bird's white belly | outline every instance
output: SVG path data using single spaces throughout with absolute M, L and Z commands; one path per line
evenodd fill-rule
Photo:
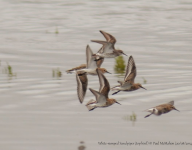
M 129 90 L 130 89 L 132 85 L 129 83 L 125 83 L 120 87 L 123 89 Z
M 114 58 L 116 56 L 112 53 L 97 53 L 96 55 L 101 57 L 108 58 Z
M 82 71 L 84 71 L 89 74 L 94 75 L 98 74 L 96 73 L 96 69 L 82 69 Z
M 115 87 L 111 90 L 122 90 L 120 91 L 126 90 L 126 88 L 119 86 L 120 87 Z
M 113 90 L 122 90 L 120 91 L 129 90 L 130 89 L 132 85 L 128 83 L 124 83 L 122 86 L 118 86 L 113 88 Z

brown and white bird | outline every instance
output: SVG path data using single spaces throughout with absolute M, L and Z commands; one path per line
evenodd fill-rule
M 77 93 L 80 103 L 84 103 L 83 102 L 86 92 L 88 83 L 87 74 L 92 75 L 97 75 L 96 69 L 100 70 L 103 73 L 110 73 L 104 68 L 97 68 L 98 65 L 100 66 L 101 64 L 96 65 L 98 64 L 95 64 L 99 62 L 101 63 L 103 62 L 100 62 L 104 60 L 94 61 L 94 59 L 92 55 L 93 53 L 89 46 L 90 45 L 87 45 L 86 52 L 87 59 L 87 63 L 86 68 L 81 68 L 86 66 L 84 65 L 80 65 L 83 66 L 77 69 L 78 70 L 74 70 L 72 71 L 76 72 L 77 88 Z
M 112 58 L 122 55 L 122 54 L 128 56 L 121 50 L 119 50 L 115 49 L 114 44 L 115 46 L 116 41 L 115 37 L 114 37 L 110 34 L 100 30 L 100 31 L 103 35 L 105 37 L 106 41 L 94 40 L 90 40 L 93 42 L 95 42 L 103 45 L 101 49 L 95 54 L 92 56 L 96 57 L 96 60 L 99 60 L 103 58 Z
M 83 69 L 87 68 L 87 64 L 82 64 L 79 66 L 75 67 L 65 71 L 68 73 L 72 73 L 77 71 Z M 102 63 L 103 63 L 104 59 L 103 57 L 102 59 L 98 58 L 100 59 L 95 62 L 97 67 L 100 68 Z
M 82 64 L 79 66 L 75 67 L 65 71 L 68 73 L 72 73 L 77 71 L 78 70 L 86 68 L 87 65 L 86 64 Z
M 180 111 L 176 109 L 173 105 L 174 105 L 174 101 L 170 101 L 169 103 L 164 104 L 153 107 L 145 111 L 152 113 L 150 114 L 145 116 L 145 118 L 146 118 L 153 114 L 157 116 L 161 116 L 159 115 L 170 112 L 172 110 Z
M 130 56 L 127 64 L 126 73 L 124 79 L 124 81 L 119 81 L 117 82 L 121 84 L 119 85 L 118 85 L 112 88 L 112 90 L 116 90 L 118 91 L 112 94 L 112 95 L 116 94 L 121 91 L 125 91 L 127 92 L 136 90 L 140 88 L 142 88 L 146 90 L 140 83 L 134 83 L 134 79 L 135 79 L 137 73 L 136 72 L 136 66 L 134 60 L 132 56 Z
M 98 107 L 107 107 L 115 103 L 121 104 L 119 103 L 114 99 L 112 99 L 108 98 L 108 94 L 110 90 L 110 86 L 108 81 L 103 74 L 98 68 L 96 71 L 98 75 L 99 79 L 100 87 L 99 92 L 94 90 L 90 88 L 89 88 L 92 93 L 93 93 L 96 98 L 96 100 L 93 100 L 93 99 L 89 101 L 86 105 L 89 111 L 93 110 Z
M 103 63 L 103 59 L 98 60 L 100 61 L 95 61 L 95 58 L 91 55 L 93 55 L 93 53 L 90 47 L 88 46 L 90 45 L 87 45 L 86 50 L 86 58 L 87 64 L 83 64 L 77 67 L 70 69 L 65 72 L 70 73 L 78 71 L 81 71 L 88 74 L 93 75 L 97 75 L 96 71 L 96 67 L 97 68 L 103 72 L 104 73 L 110 73 L 104 68 L 100 68 L 101 64 Z

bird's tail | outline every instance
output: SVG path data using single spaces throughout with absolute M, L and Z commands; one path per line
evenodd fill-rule
M 118 85 L 111 88 L 112 91 L 117 90 L 119 90 L 120 85 Z
M 91 111 L 93 110 L 97 107 L 95 105 L 86 105 L 86 106 L 90 112 Z

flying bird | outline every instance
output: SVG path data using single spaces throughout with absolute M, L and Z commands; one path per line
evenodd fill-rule
M 81 65 L 81 66 L 85 68 L 81 68 L 80 67 L 77 69 L 73 71 L 76 72 L 77 88 L 77 93 L 80 103 L 84 103 L 83 102 L 86 92 L 88 83 L 87 74 L 92 75 L 97 75 L 96 69 L 100 70 L 103 73 L 110 73 L 104 68 L 98 68 L 97 65 L 101 66 L 99 65 L 102 65 L 93 60 L 94 59 L 92 55 L 93 53 L 89 46 L 88 44 L 86 50 L 87 61 L 86 68 L 85 67 L 85 65 Z M 99 60 L 100 62 L 101 63 L 102 60 Z
M 112 90 L 117 90 L 117 92 L 114 92 L 112 95 L 116 94 L 121 91 L 125 91 L 127 92 L 137 90 L 137 89 L 142 88 L 146 90 L 140 83 L 134 83 L 134 79 L 135 79 L 137 73 L 136 72 L 136 66 L 134 60 L 132 56 L 130 56 L 127 64 L 126 73 L 124 79 L 124 81 L 119 81 L 117 82 L 121 84 L 119 85 L 118 85 L 112 88 Z
M 159 115 L 170 112 L 172 110 L 180 111 L 176 109 L 173 105 L 174 105 L 174 101 L 170 101 L 170 102 L 165 104 L 159 105 L 155 107 L 151 108 L 145 111 L 152 113 L 150 114 L 145 116 L 145 118 L 146 118 L 153 114 L 157 116 L 161 116 Z
M 93 100 L 93 99 L 89 101 L 86 105 L 89 111 L 93 110 L 98 107 L 107 107 L 115 103 L 121 104 L 114 99 L 112 99 L 108 98 L 108 94 L 110 90 L 110 86 L 108 81 L 101 71 L 102 70 L 97 69 L 96 71 L 98 75 L 99 79 L 100 87 L 99 92 L 94 90 L 90 88 L 89 88 L 92 93 L 93 93 L 96 98 L 96 100 Z
M 115 49 L 114 44 L 115 46 L 116 41 L 115 37 L 114 37 L 110 34 L 100 30 L 100 31 L 103 35 L 105 37 L 106 41 L 94 40 L 90 40 L 93 42 L 95 42 L 103 45 L 101 49 L 95 54 L 92 56 L 96 57 L 96 60 L 99 60 L 103 58 L 113 58 L 121 55 L 125 55 L 128 56 L 121 50 L 119 50 Z
M 100 59 L 99 61 L 95 61 L 95 58 L 91 55 L 93 55 L 93 53 L 90 47 L 88 46 L 90 45 L 87 45 L 86 50 L 86 62 L 88 63 L 84 64 L 81 64 L 80 66 L 70 69 L 65 72 L 70 73 L 72 73 L 78 71 L 83 71 L 85 73 L 92 75 L 97 75 L 96 71 L 96 67 L 97 68 L 103 72 L 101 73 L 110 73 L 104 68 L 100 68 L 101 64 L 103 63 L 104 59 Z
M 82 64 L 79 66 L 75 67 L 65 71 L 68 73 L 72 73 L 77 71 L 83 69 L 87 68 L 87 64 Z M 95 62 L 97 67 L 100 68 L 102 63 L 103 63 L 104 59 L 105 58 L 100 58 L 99 56 L 98 60 L 93 59 L 95 60 L 93 61 L 97 61 Z

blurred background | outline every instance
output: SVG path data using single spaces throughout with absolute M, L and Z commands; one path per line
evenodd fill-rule
M 4 150 L 32 150 L 36 149 L 47 150 L 73 150 L 77 149 L 84 150 L 105 150 L 144 149 L 148 150 L 165 148 L 177 150 L 184 149 L 191 149 L 190 145 L 173 145 L 169 146 L 155 145 L 132 146 L 122 145 L 99 145 L 98 142 L 159 142 L 191 142 L 192 133 L 192 91 L 192 25 L 192 0 L 161 0 L 157 1 L 151 0 L 87 0 L 83 1 L 75 0 L 71 1 L 67 0 L 0 0 L 0 6 L 0 147 Z M 83 104 L 80 104 L 77 95 L 77 86 L 75 74 L 66 74 L 66 70 L 77 66 L 86 62 L 85 49 L 88 43 L 95 54 L 101 46 L 89 40 L 105 40 L 99 30 L 112 34 L 117 40 L 115 47 L 124 51 L 128 56 L 133 55 L 137 68 L 136 83 L 141 83 L 147 90 L 140 89 L 133 92 L 121 92 L 113 96 L 111 91 L 108 96 L 119 101 L 122 105 L 115 104 L 107 108 L 99 108 L 89 113 L 85 105 L 90 99 L 96 99 L 88 89 Z M 112 87 L 118 85 L 117 80 L 122 80 L 124 75 L 123 71 L 117 71 L 116 66 L 119 60 L 123 66 L 127 64 L 128 57 L 124 56 L 116 59 L 105 59 L 102 66 L 112 73 L 105 75 Z M 143 110 L 171 101 L 175 100 L 175 106 L 180 112 L 174 111 L 158 117 L 153 115 L 148 118 L 144 118 L 148 113 Z M 88 76 L 89 83 L 88 88 L 99 90 L 98 76 Z

